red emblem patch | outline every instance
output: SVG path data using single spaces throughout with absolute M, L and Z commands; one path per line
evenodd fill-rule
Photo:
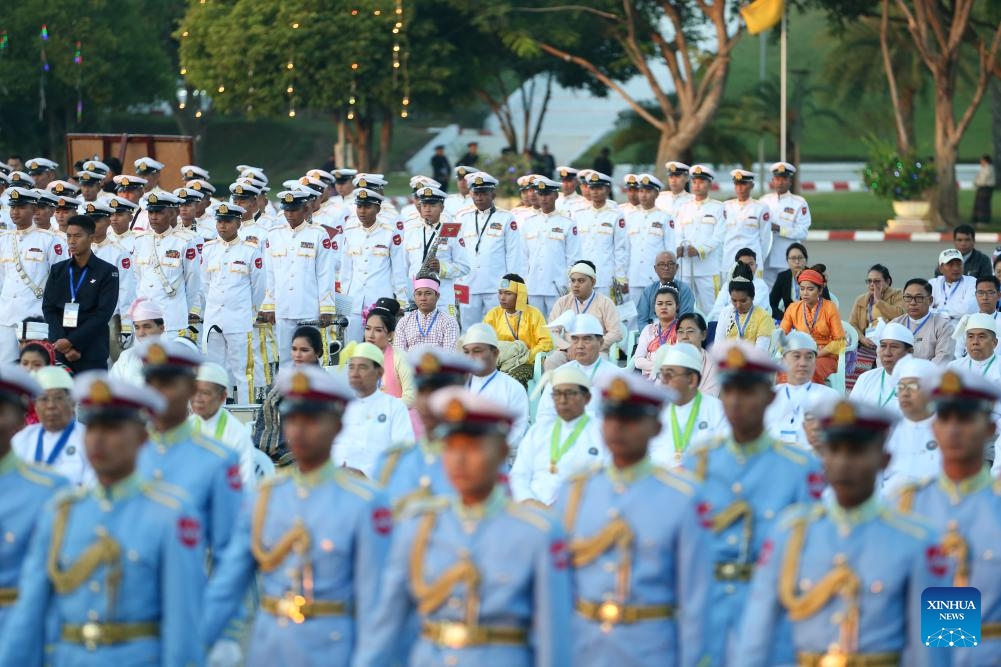
M 335 227 L 335 230 L 336 234 L 343 234 L 343 226 L 339 225 Z
M 619 228 L 624 229 L 625 227 L 625 222 L 623 218 L 621 218 L 618 220 L 618 224 Z
M 511 228 L 513 231 L 517 231 L 517 224 L 515 220 L 512 220 L 511 224 Z
M 55 244 L 54 247 L 54 252 L 58 255 L 62 256 L 62 248 L 61 244 Z
M 801 213 L 804 215 L 808 214 L 807 213 L 807 207 L 805 206 L 804 205 L 801 209 Z
M 196 255 L 197 252 L 195 248 L 188 248 L 186 251 L 185 255 L 187 260 L 191 260 L 195 259 Z
M 458 240 L 458 243 L 461 245 L 459 246 L 465 247 L 464 239 L 461 236 Z
M 255 259 L 255 266 L 257 269 L 261 269 L 263 265 L 263 259 L 259 257 Z
M 327 238 L 322 241 L 322 246 L 326 249 L 330 249 L 331 247 L 331 242 L 330 238 Z
M 669 222 L 669 226 L 671 229 L 675 229 L 675 221 L 672 217 Z
M 373 526 L 379 535 L 387 535 L 391 532 L 392 526 L 392 514 L 390 510 L 386 508 L 381 507 L 373 511 L 372 518 Z
M 398 220 L 396 224 L 397 229 L 402 231 L 404 228 L 403 222 L 400 220 Z
M 826 481 L 822 473 L 816 472 L 809 473 L 807 478 L 808 490 L 812 498 L 819 499 L 826 485 Z
M 940 577 L 944 576 L 948 571 L 949 565 L 949 561 L 948 557 L 939 545 L 932 545 L 926 548 L 926 559 L 929 571 L 935 576 Z
M 331 248 L 336 251 L 339 247 L 336 241 L 332 241 L 331 244 Z
M 178 536 L 181 542 L 185 547 L 192 548 L 198 545 L 201 531 L 200 524 L 197 519 L 190 517 L 181 517 L 178 521 Z
M 555 540 L 550 546 L 550 553 L 552 557 L 554 567 L 558 570 L 563 570 L 569 568 L 569 554 L 566 542 L 563 540 Z
M 575 237 L 578 233 L 578 231 L 576 226 L 575 226 L 573 227 L 572 228 L 572 233 Z
M 121 265 L 123 269 L 129 269 L 130 267 L 130 262 L 129 258 L 126 257 L 121 260 Z
M 200 243 L 196 245 L 197 252 L 200 254 L 202 253 L 203 248 L 203 244 Z
M 232 490 L 237 491 L 242 488 L 242 483 L 239 466 L 237 465 L 232 465 L 227 470 L 227 483 Z
M 767 564 L 774 550 L 774 542 L 770 539 L 766 539 L 763 544 L 757 560 L 757 566 L 763 566 Z
M 402 237 L 398 234 L 397 234 L 393 236 L 393 244 L 397 246 L 400 246 L 402 242 Z
M 698 516 L 699 524 L 704 528 L 711 528 L 713 524 L 712 507 L 710 503 L 704 501 L 697 504 L 696 509 Z
M 770 218 L 770 215 L 767 211 L 763 213 L 762 219 L 767 222 Z

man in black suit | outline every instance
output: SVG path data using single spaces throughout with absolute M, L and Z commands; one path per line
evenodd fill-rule
M 117 267 L 98 258 L 91 251 L 92 238 L 95 232 L 95 223 L 89 216 L 77 215 L 68 220 L 66 232 L 70 259 L 54 264 L 48 277 L 44 291 L 42 309 L 48 328 L 49 339 L 56 349 L 59 359 L 65 363 L 76 373 L 96 369 L 107 370 L 109 351 L 108 327 L 116 308 L 119 289 L 119 276 Z

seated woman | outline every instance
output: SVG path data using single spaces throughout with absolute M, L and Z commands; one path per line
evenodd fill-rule
M 741 248 L 735 255 L 734 264 L 728 276 L 733 277 L 735 271 L 743 264 L 751 270 L 751 279 L 754 289 L 753 304 L 770 313 L 769 290 L 767 283 L 757 275 L 757 254 L 749 248 Z M 708 322 L 726 323 L 722 312 L 731 305 L 730 295 L 724 284 L 717 297 L 712 309 L 706 316 Z
M 770 313 L 760 306 L 755 304 L 756 289 L 751 266 L 739 262 L 734 268 L 732 281 L 727 285 L 731 303 L 721 310 L 715 333 L 714 343 L 730 339 L 740 339 L 768 351 L 775 326 Z
M 808 255 L 806 247 L 799 242 L 790 244 L 786 251 L 786 258 L 789 269 L 779 272 L 772 287 L 769 298 L 773 319 L 777 322 L 781 321 L 788 306 L 799 301 L 800 297 L 798 276 L 808 265 Z M 830 299 L 830 294 L 825 286 L 822 296 L 826 299 Z
M 850 391 L 859 375 L 875 367 L 877 345 L 872 337 L 881 318 L 886 324 L 905 313 L 902 291 L 892 287 L 892 278 L 888 269 L 880 264 L 875 264 L 867 271 L 866 292 L 859 296 L 854 303 L 848 321 L 858 333 L 859 339 L 854 369 L 846 380 L 846 390 Z
M 31 341 L 24 344 L 21 349 L 18 362 L 20 367 L 33 374 L 41 368 L 56 365 L 55 348 L 47 341 Z M 39 423 L 39 418 L 32 400 L 28 406 L 25 416 L 25 425 L 29 425 Z
M 383 353 L 384 361 L 383 367 L 384 371 L 380 387 L 381 391 L 397 398 L 401 398 L 408 407 L 412 406 L 416 397 L 416 389 L 413 372 L 402 353 L 397 354 L 394 345 L 395 332 L 400 308 L 399 302 L 393 298 L 380 298 L 364 317 L 364 341 L 374 344 Z M 350 355 L 347 350 L 340 358 L 345 361 Z
M 817 344 L 818 354 L 813 382 L 822 383 L 837 370 L 839 354 L 845 349 L 845 335 L 839 311 L 832 301 L 821 297 L 826 281 L 823 275 L 826 268 L 823 264 L 799 272 L 800 301 L 790 304 L 786 310 L 780 326 L 785 333 L 797 330 L 810 335 Z
M 254 425 L 252 439 L 255 447 L 267 453 L 278 467 L 291 465 L 294 461 L 285 441 L 278 409 L 281 399 L 281 395 L 276 385 L 269 387 Z M 301 326 L 294 330 L 291 347 L 291 359 L 294 366 L 319 365 L 322 354 L 323 344 L 321 332 L 313 326 Z
M 699 351 L 701 359 L 701 380 L 699 386 L 699 391 L 715 397 L 719 396 L 719 387 L 716 366 L 708 352 L 703 348 L 707 337 L 707 324 L 703 317 L 696 313 L 685 313 L 678 318 L 677 333 L 677 341 L 691 344 Z
M 645 326 L 639 335 L 634 360 L 635 368 L 653 381 L 660 369 L 655 370 L 653 358 L 656 352 L 662 345 L 674 345 L 677 341 L 678 311 L 679 295 L 678 291 L 671 287 L 661 287 L 654 294 L 654 313 L 657 321 Z
M 499 305 L 486 313 L 483 322 L 496 331 L 500 345 L 500 370 L 507 373 L 527 387 L 534 374 L 534 359 L 541 353 L 548 353 L 555 348 L 550 330 L 546 326 L 546 316 L 536 308 L 528 304 L 528 290 L 523 278 L 516 274 L 506 274 L 501 280 L 498 291 Z

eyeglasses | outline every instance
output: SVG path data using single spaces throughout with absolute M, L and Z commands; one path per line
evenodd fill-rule
M 867 285 L 878 284 L 882 284 L 884 281 L 881 279 L 866 279 L 865 282 Z
M 974 292 L 976 297 L 992 297 L 998 295 L 998 290 L 978 290 Z
M 552 390 L 552 396 L 554 400 L 559 400 L 564 399 L 571 400 L 579 396 L 583 396 L 583 392 L 578 390 Z
M 920 385 L 918 381 L 913 380 L 911 381 L 902 381 L 897 384 L 897 393 L 916 392 L 920 389 Z
M 678 372 L 674 371 L 670 369 L 662 369 L 660 372 L 660 376 L 665 382 L 669 382 L 676 377 L 680 377 L 687 376 L 694 372 L 690 370 L 686 370 Z
M 678 266 L 677 262 L 659 262 L 655 264 L 655 268 L 669 268 Z
M 903 301 L 906 303 L 921 303 L 928 300 L 928 296 L 921 296 L 903 295 Z
M 693 336 L 698 334 L 702 331 L 696 328 L 687 328 L 683 329 L 678 329 L 677 332 L 678 335 Z

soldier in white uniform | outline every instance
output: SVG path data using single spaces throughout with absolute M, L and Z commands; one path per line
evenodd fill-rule
M 110 324 L 110 347 L 112 360 L 117 360 L 121 350 L 123 333 L 131 334 L 131 323 L 128 319 L 129 308 L 135 299 L 136 289 L 132 246 L 127 246 L 117 238 L 109 234 L 110 217 L 114 210 L 102 203 L 96 202 L 87 205 L 87 215 L 92 218 L 95 224 L 95 232 L 92 240 L 91 249 L 94 255 L 118 268 L 119 280 L 119 295 L 114 317 Z
M 399 212 L 393 204 L 392 201 L 385 197 L 384 189 L 389 184 L 382 174 L 364 173 L 360 173 L 351 181 L 356 189 L 368 189 L 378 194 L 384 198 L 379 210 L 379 221 L 383 223 L 394 225 L 401 222 Z M 352 204 L 353 208 L 357 204 Z
M 187 187 L 177 188 L 171 193 L 181 201 L 178 210 L 177 224 L 176 228 L 187 232 L 195 238 L 196 246 L 200 254 L 206 239 L 197 223 L 197 210 L 200 202 L 204 201 L 206 197 L 203 192 Z
M 773 233 L 771 250 L 766 261 L 764 275 L 766 283 L 770 286 L 774 284 L 777 274 L 788 267 L 785 257 L 788 247 L 794 242 L 805 242 L 811 223 L 811 217 L 808 205 L 804 198 L 789 191 L 797 168 L 786 162 L 778 162 L 771 165 L 770 169 L 773 175 L 769 185 L 774 191 L 761 197 L 760 201 L 769 207 L 771 228 Z
M 663 251 L 674 252 L 677 246 L 675 242 L 674 221 L 670 213 L 656 207 L 655 203 L 664 186 L 662 182 L 651 174 L 643 173 L 636 176 L 636 191 L 638 195 L 638 207 L 626 216 L 626 228 L 629 244 L 629 266 L 627 275 L 630 297 L 634 303 L 639 304 L 643 291 L 658 279 L 654 267 L 656 256 Z
M 468 277 L 457 282 L 468 289 L 468 304 L 460 305 L 461 321 L 465 328 L 482 321 L 485 314 L 496 302 L 497 285 L 503 275 L 521 270 L 524 262 L 523 240 L 516 221 L 509 211 L 498 209 L 494 206 L 495 190 L 499 181 L 485 172 L 475 172 L 466 176 L 474 206 L 461 212 L 456 220 L 462 225 L 461 234 L 471 258 L 471 270 Z
M 456 179 L 458 193 L 447 195 L 444 207 L 447 215 L 453 220 L 461 210 L 473 205 L 468 184 L 466 180 L 466 176 L 476 171 L 475 167 L 460 165 L 452 169 Z
M 627 173 L 623 179 L 623 193 L 627 201 L 617 205 L 623 215 L 626 216 L 638 209 L 639 205 L 638 188 L 638 175 L 634 173 Z
M 9 178 L 5 171 L 0 171 L 0 230 L 9 229 L 13 227 L 9 214 L 9 208 L 4 195 L 5 191 L 10 184 Z
M 598 278 L 594 290 L 609 297 L 613 280 L 618 282 L 624 287 L 628 287 L 629 245 L 625 220 L 621 211 L 607 202 L 611 186 L 611 177 L 591 170 L 586 179 L 590 195 L 590 207 L 576 210 L 574 217 L 581 239 L 581 249 L 582 257 L 596 264 Z
M 581 256 L 580 239 L 576 223 L 556 208 L 557 196 L 561 187 L 559 182 L 540 176 L 535 181 L 536 198 L 540 205 L 539 211 L 524 223 L 524 245 L 527 256 L 527 266 L 526 281 L 529 303 L 545 314 L 550 313 L 565 287 L 567 271 Z
M 772 235 L 770 221 L 770 211 L 767 206 L 751 197 L 754 186 L 754 173 L 743 169 L 735 169 L 730 171 L 737 197 L 723 202 L 726 215 L 726 234 L 722 254 L 723 262 L 721 279 L 724 284 L 729 281 L 730 259 L 735 257 L 737 252 L 743 248 L 748 248 L 754 251 L 756 257 L 766 258 L 769 252 Z
M 424 175 L 416 175 L 411 178 L 409 182 L 411 190 L 411 195 L 409 203 L 402 207 L 400 214 L 405 227 L 415 219 L 420 217 L 420 210 L 419 192 L 426 187 L 441 189 L 441 183 Z
M 410 278 L 425 277 L 429 272 L 438 276 L 441 297 L 436 308 L 454 317 L 457 315 L 454 291 L 454 281 L 468 274 L 470 269 L 470 260 L 463 237 L 445 238 L 440 237 L 444 205 L 447 195 L 437 187 L 427 186 L 416 191 L 419 204 L 418 218 L 405 225 L 404 241 L 409 267 L 408 274 Z M 426 261 L 432 249 L 436 249 L 431 261 Z
M 137 159 L 133 163 L 136 175 L 146 180 L 145 189 L 146 194 L 154 193 L 158 195 L 166 193 L 166 190 L 160 187 L 159 182 L 162 171 L 166 166 L 162 163 L 148 156 Z
M 657 207 L 668 212 L 676 219 L 678 209 L 693 198 L 692 194 L 685 189 L 689 181 L 689 165 L 676 161 L 670 161 L 665 164 L 668 181 L 668 189 L 660 192 L 655 203 Z
M 193 180 L 199 180 L 210 181 L 210 173 L 205 169 L 196 165 L 184 165 L 180 167 L 179 172 L 183 180 L 186 184 Z
M 389 224 L 380 220 L 380 210 L 384 200 L 382 195 L 370 189 L 360 188 L 354 191 L 355 215 L 349 222 L 344 235 L 343 259 L 340 275 L 341 292 L 351 298 L 351 309 L 348 326 L 345 332 L 345 341 L 361 341 L 363 334 L 363 324 L 362 311 L 381 297 L 395 296 L 398 300 L 405 301 L 408 289 L 406 252 L 403 246 L 402 223 Z
M 200 192 L 204 195 L 203 199 L 196 202 L 194 211 L 195 223 L 195 227 L 199 234 L 206 240 L 214 238 L 216 234 L 214 217 L 208 213 L 208 210 L 213 203 L 212 197 L 216 194 L 216 188 L 207 181 L 199 179 L 186 182 L 186 188 Z
M 147 183 L 145 179 L 134 176 L 122 174 L 114 177 L 113 181 L 115 185 L 116 196 L 127 200 L 136 205 L 132 220 L 130 221 L 129 228 L 137 233 L 148 229 L 148 218 L 145 210 L 139 206 Z
M 54 219 L 55 223 L 54 230 L 58 230 L 64 235 L 70 217 L 77 214 L 83 201 L 75 196 L 68 193 L 59 194 L 53 193 L 56 197 L 56 204 L 54 212 Z
M 52 231 L 59 232 L 59 228 L 56 224 L 53 216 L 59 199 L 56 196 L 44 189 L 35 188 L 31 191 L 36 201 L 33 217 L 33 221 L 36 227 Z
M 330 204 L 348 210 L 352 201 L 351 194 L 354 188 L 353 179 L 357 174 L 357 170 L 351 169 L 341 168 L 333 170 L 335 194 L 329 200 Z M 350 215 L 349 211 L 345 215 Z
M 579 171 L 575 168 L 568 166 L 559 166 L 556 171 L 560 178 L 561 190 L 556 202 L 556 208 L 565 216 L 572 218 L 578 209 L 587 208 L 590 204 L 581 194 L 577 192 Z
M 222 203 L 216 209 L 218 237 L 206 243 L 203 249 L 201 275 L 205 301 L 202 331 L 202 348 L 206 355 L 219 361 L 228 371 L 235 381 L 237 403 L 244 404 L 255 402 L 255 388 L 265 381 L 263 362 L 255 352 L 254 321 L 263 303 L 266 281 L 260 246 L 242 240 L 238 233 L 241 218 L 245 211 L 237 205 Z
M 30 176 L 35 180 L 35 187 L 39 189 L 45 190 L 49 184 L 55 179 L 56 171 L 59 165 L 55 162 L 46 158 L 36 157 L 28 160 L 25 164 L 25 168 Z
M 165 330 L 172 335 L 179 335 L 188 328 L 189 323 L 199 321 L 201 309 L 201 288 L 197 249 L 192 237 L 179 234 L 170 227 L 169 216 L 159 194 L 150 193 L 144 202 L 150 229 L 136 236 L 134 252 L 136 287 L 136 297 L 147 297 L 156 303 L 164 314 Z
M 32 221 L 36 199 L 30 190 L 13 186 L 7 192 L 11 219 L 16 229 L 0 233 L 0 303 L 4 304 L 0 312 L 0 363 L 17 362 L 19 349 L 18 342 L 22 322 L 28 318 L 42 318 L 42 297 L 46 280 L 53 264 L 64 259 L 64 247 L 58 236 L 50 230 L 37 228 Z
M 677 253 L 680 266 L 679 277 L 691 286 L 695 296 L 697 308 L 704 313 L 712 309 L 720 284 L 720 273 L 722 269 L 722 248 L 726 231 L 726 214 L 722 202 L 709 197 L 710 184 L 714 178 L 714 172 L 706 165 L 695 165 L 691 167 L 693 199 L 678 208 L 675 218 L 675 231 L 678 244 Z
M 331 242 L 325 231 L 319 227 L 306 224 L 305 194 L 298 191 L 283 191 L 278 193 L 278 198 L 286 220 L 285 224 L 270 231 L 265 245 L 264 262 L 266 273 L 266 293 L 259 317 L 274 326 L 280 364 L 290 361 L 293 334 L 300 320 L 319 320 L 322 327 L 331 325 L 334 312 L 334 277 L 330 271 L 331 264 L 323 254 L 331 251 Z
M 109 220 L 111 224 L 107 235 L 114 239 L 133 255 L 134 253 L 136 233 L 132 231 L 129 227 L 134 216 L 139 207 L 134 203 L 127 199 L 118 195 L 113 195 L 104 202 L 88 202 L 80 208 L 80 213 L 90 215 L 99 208 L 103 207 L 111 212 Z

